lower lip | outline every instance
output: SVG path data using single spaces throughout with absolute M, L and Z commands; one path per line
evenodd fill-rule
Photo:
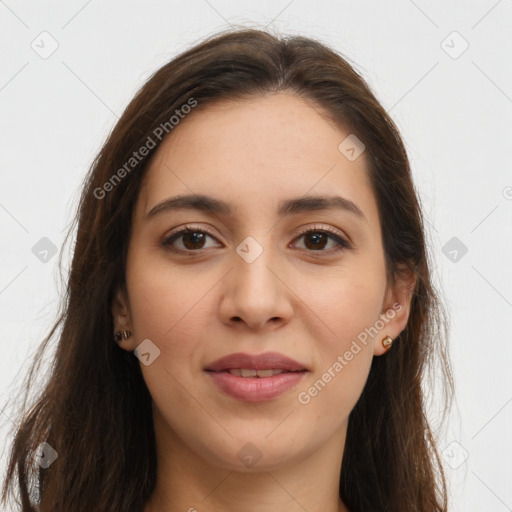
M 223 392 L 232 397 L 243 401 L 254 402 L 269 400 L 274 398 L 293 388 L 305 375 L 306 371 L 296 372 L 286 372 L 269 377 L 252 377 L 246 378 L 233 375 L 227 372 L 219 372 L 207 371 L 213 381 Z

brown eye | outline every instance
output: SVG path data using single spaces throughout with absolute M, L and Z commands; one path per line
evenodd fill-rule
M 308 249 L 324 249 L 326 244 L 328 243 L 330 237 L 326 234 L 321 232 L 312 232 L 304 235 L 305 244 Z
M 321 252 L 337 252 L 335 251 L 350 249 L 352 245 L 346 240 L 338 234 L 328 229 L 323 229 L 311 228 L 302 232 L 297 239 L 304 237 L 305 242 L 304 243 L 305 247 L 310 251 Z M 328 250 L 330 249 L 325 250 L 326 245 L 328 244 L 329 240 L 335 241 L 334 251 Z
M 207 230 L 195 228 L 187 226 L 186 228 L 174 233 L 167 237 L 162 242 L 162 246 L 183 252 L 195 252 L 205 248 L 206 238 L 214 238 L 213 234 L 209 233 Z M 175 242 L 180 239 L 182 247 L 176 247 Z
M 337 233 L 327 228 L 311 228 L 302 231 L 296 239 L 304 238 L 304 244 L 305 248 L 308 252 L 327 253 L 337 252 L 351 248 L 351 244 Z M 216 239 L 214 235 L 204 228 L 195 228 L 191 226 L 186 227 L 170 235 L 163 240 L 161 245 L 177 252 L 186 253 L 198 252 L 202 249 L 209 248 L 205 246 L 207 238 Z M 326 248 L 330 241 L 334 242 L 334 246 L 330 248 Z M 181 243 L 181 247 L 176 246 L 177 241 Z

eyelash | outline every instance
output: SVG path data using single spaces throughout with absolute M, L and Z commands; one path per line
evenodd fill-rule
M 338 246 L 337 248 L 328 250 L 320 250 L 316 251 L 312 250 L 307 250 L 307 252 L 314 253 L 324 253 L 331 254 L 350 249 L 353 247 L 351 245 L 346 239 L 342 237 L 336 232 L 328 228 L 323 227 L 321 228 L 314 226 L 315 227 L 305 229 L 300 232 L 294 240 L 296 240 L 309 233 L 320 233 L 327 234 L 331 240 L 337 242 Z M 187 253 L 200 252 L 202 249 L 194 250 L 185 250 L 174 248 L 171 244 L 182 235 L 189 233 L 202 233 L 207 234 L 216 240 L 216 236 L 206 228 L 202 228 L 200 229 L 186 224 L 185 228 L 169 235 L 162 242 L 162 246 L 176 252 Z

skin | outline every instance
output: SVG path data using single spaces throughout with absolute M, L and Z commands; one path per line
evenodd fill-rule
M 112 306 L 115 329 L 128 329 L 134 334 L 119 345 L 130 352 L 147 338 L 159 348 L 161 354 L 148 366 L 140 363 L 144 378 L 152 397 L 158 460 L 158 484 L 144 512 L 195 511 L 258 511 L 323 512 L 348 511 L 339 497 L 339 477 L 349 415 L 364 389 L 373 357 L 386 356 L 381 340 L 388 335 L 395 339 L 407 324 L 414 279 L 391 286 L 387 281 L 377 203 L 368 179 L 365 154 L 351 162 L 337 148 L 349 133 L 327 120 L 318 106 L 291 93 L 280 93 L 199 107 L 176 126 L 157 151 L 149 167 L 135 208 L 127 261 L 126 290 L 119 289 Z M 271 400 L 256 403 L 239 401 L 219 391 L 202 369 L 209 363 L 232 352 L 260 353 L 274 350 L 305 364 L 310 370 L 295 388 Z M 307 404 L 299 403 L 297 395 L 311 387 L 350 347 L 359 334 L 400 303 L 401 307 L 377 334 L 369 340 L 345 367 Z M 344 210 L 309 211 L 280 217 L 276 214 L 279 201 L 307 194 L 337 194 L 353 201 L 363 211 L 364 219 Z M 205 193 L 230 203 L 234 211 L 230 216 L 197 211 L 166 211 L 144 221 L 144 215 L 161 201 L 178 194 Z M 328 238 L 317 249 L 311 234 L 299 236 L 301 228 L 330 229 L 351 242 L 351 249 L 338 250 L 336 241 Z M 161 245 L 164 238 L 187 225 L 214 233 L 199 241 L 182 236 L 174 241 L 174 248 L 189 252 L 181 254 Z M 235 251 L 248 235 L 254 238 L 264 251 L 250 264 Z M 251 467 L 246 467 L 236 455 L 249 442 L 256 446 L 262 458 Z

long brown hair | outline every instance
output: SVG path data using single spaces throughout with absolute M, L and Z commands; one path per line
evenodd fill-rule
M 123 113 L 95 159 L 85 180 L 77 214 L 71 229 L 78 228 L 64 302 L 56 322 L 36 354 L 26 387 L 51 338 L 59 340 L 47 380 L 28 412 L 21 410 L 2 493 L 4 503 L 17 482 L 22 511 L 61 512 L 142 511 L 155 486 L 157 462 L 150 396 L 136 358 L 113 343 L 112 292 L 124 282 L 126 256 L 133 210 L 148 163 L 164 138 L 155 128 L 165 126 L 170 133 L 170 118 L 185 105 L 197 102 L 197 110 L 215 101 L 240 99 L 280 91 L 295 93 L 320 107 L 339 127 L 348 128 L 367 146 L 368 170 L 379 210 L 388 277 L 392 282 L 403 264 L 417 276 L 408 324 L 386 357 L 375 357 L 363 393 L 350 415 L 339 490 L 341 498 L 351 511 L 438 512 L 447 510 L 447 488 L 434 434 L 426 417 L 426 393 L 421 389 L 429 369 L 436 372 L 437 383 L 443 383 L 444 417 L 454 390 L 446 349 L 447 317 L 432 282 L 421 208 L 412 180 L 407 154 L 397 128 L 361 76 L 347 60 L 315 39 L 275 35 L 262 30 L 237 27 L 211 36 L 167 63 L 149 78 Z M 48 469 L 36 464 L 35 450 L 46 441 L 59 455 Z M 136 162 L 130 159 L 144 145 L 148 150 L 146 156 Z

